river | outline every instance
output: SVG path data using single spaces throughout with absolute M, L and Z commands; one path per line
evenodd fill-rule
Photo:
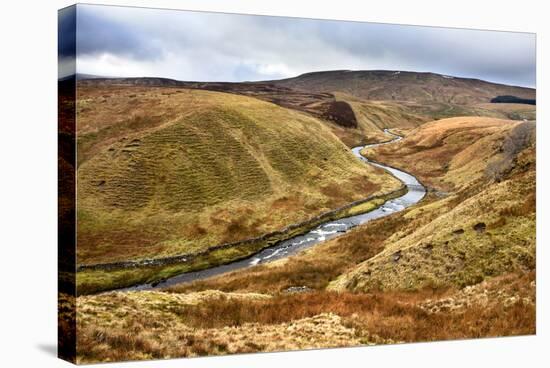
M 360 151 L 364 148 L 369 148 L 394 143 L 403 138 L 386 130 L 383 131 L 394 138 L 387 142 L 355 147 L 350 151 L 359 159 L 368 164 L 379 167 L 387 171 L 405 184 L 408 190 L 405 195 L 386 201 L 383 205 L 372 211 L 363 214 L 347 217 L 334 221 L 329 221 L 320 225 L 306 233 L 280 242 L 245 259 L 203 270 L 185 273 L 175 276 L 155 285 L 149 284 L 138 285 L 120 290 L 120 291 L 137 290 L 150 290 L 203 279 L 233 271 L 246 268 L 287 257 L 319 243 L 343 234 L 354 227 L 375 219 L 381 218 L 402 210 L 419 202 L 426 195 L 426 190 L 414 176 L 403 171 L 378 163 L 370 161 L 361 155 Z

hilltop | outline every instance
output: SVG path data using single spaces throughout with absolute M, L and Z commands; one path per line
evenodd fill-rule
M 535 119 L 535 106 L 524 105 L 512 103 L 490 103 L 500 95 L 517 95 L 515 101 L 535 98 L 535 90 L 527 88 L 502 85 L 479 80 L 447 76 L 431 73 L 420 73 L 393 71 L 328 71 L 309 73 L 293 78 L 259 82 L 210 82 L 180 81 L 172 79 L 151 77 L 137 78 L 98 78 L 79 80 L 79 86 L 97 86 L 114 88 L 123 86 L 196 89 L 223 92 L 248 96 L 273 103 L 282 107 L 306 113 L 322 121 L 349 147 L 371 142 L 387 140 L 383 128 L 395 128 L 409 130 L 423 123 L 437 119 L 458 116 L 483 116 L 510 119 Z
M 307 73 L 293 78 L 269 81 L 277 86 L 312 92 L 340 92 L 364 99 L 371 100 L 430 102 L 441 102 L 462 105 L 489 102 L 498 96 L 509 95 L 526 99 L 535 99 L 535 89 L 512 86 L 493 83 L 477 79 L 463 78 L 432 73 L 427 73 L 400 71 L 361 71 L 339 70 Z

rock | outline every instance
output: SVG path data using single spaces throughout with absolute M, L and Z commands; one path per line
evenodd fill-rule
M 400 249 L 399 251 L 395 252 L 393 255 L 393 260 L 394 262 L 398 262 L 400 259 L 402 254 Z
M 284 290 L 285 293 L 300 293 L 312 291 L 312 289 L 306 286 L 293 286 Z
M 485 232 L 486 228 L 486 224 L 482 222 L 481 222 L 474 225 L 473 228 L 477 233 L 481 233 Z
M 155 287 L 162 283 L 166 282 L 166 280 L 167 279 L 163 278 L 162 279 L 155 281 L 152 283 L 151 284 L 152 287 Z

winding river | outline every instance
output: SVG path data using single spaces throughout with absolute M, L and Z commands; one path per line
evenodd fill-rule
M 426 190 L 414 176 L 403 171 L 378 163 L 370 161 L 361 155 L 360 151 L 364 148 L 370 148 L 393 143 L 403 138 L 386 130 L 383 131 L 394 139 L 386 142 L 356 147 L 351 150 L 357 158 L 367 163 L 384 169 L 404 183 L 408 189 L 405 195 L 387 201 L 381 206 L 370 212 L 324 223 L 304 234 L 282 241 L 247 258 L 230 263 L 203 270 L 185 273 L 170 278 L 154 286 L 150 284 L 137 285 L 129 288 L 119 289 L 120 291 L 137 290 L 147 290 L 175 285 L 208 278 L 214 276 L 287 257 L 326 240 L 339 236 L 354 227 L 372 220 L 384 217 L 396 212 L 400 211 L 417 203 L 425 196 Z

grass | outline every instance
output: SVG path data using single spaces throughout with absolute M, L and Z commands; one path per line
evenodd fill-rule
M 534 269 L 535 255 L 535 194 L 534 145 L 531 141 L 513 156 L 513 167 L 499 183 L 483 169 L 478 176 L 470 175 L 471 181 L 467 184 L 457 175 L 464 188 L 442 196 L 440 192 L 430 192 L 427 198 L 413 208 L 370 223 L 295 257 L 268 265 L 260 265 L 248 270 L 173 288 L 179 292 L 213 289 L 228 291 L 244 291 L 279 292 L 293 286 L 306 286 L 320 291 L 330 285 L 341 290 L 409 289 L 414 290 L 427 286 L 450 286 L 462 287 L 511 270 L 525 271 Z M 487 136 L 502 144 L 517 125 L 513 124 L 502 131 L 498 129 L 495 138 L 490 129 L 486 131 Z M 471 162 L 473 168 L 480 162 L 487 166 L 493 153 L 489 150 L 482 150 Z M 458 154 L 446 156 L 451 161 L 463 153 L 453 145 L 448 145 Z M 475 229 L 480 224 L 484 224 L 483 233 Z M 501 145 L 491 145 L 497 153 Z
M 427 197 L 416 206 L 355 228 L 349 232 L 288 258 L 208 279 L 152 292 L 116 292 L 77 297 L 78 362 L 83 363 L 302 349 L 533 334 L 536 322 L 535 297 L 536 150 L 533 124 L 490 118 L 462 117 L 431 122 L 409 130 L 405 140 L 367 153 L 375 159 L 412 172 L 431 188 Z M 266 202 L 277 223 L 287 211 L 316 210 L 313 202 L 293 190 L 257 201 L 256 208 L 244 209 L 246 201 L 228 202 L 236 207 L 207 214 L 208 223 L 199 214 L 185 231 L 197 239 L 215 229 L 230 229 L 236 237 L 246 236 L 255 228 L 254 221 L 263 220 L 256 215 L 260 202 Z M 323 198 L 326 208 L 337 205 L 351 187 L 362 192 L 375 192 L 387 189 L 383 181 L 363 180 L 361 174 L 338 182 L 327 180 L 313 169 L 315 199 Z M 90 289 L 146 278 L 150 280 L 182 271 L 179 265 L 164 268 L 127 270 L 122 273 L 79 273 L 78 278 Z M 139 215 L 132 219 L 136 231 L 142 230 L 143 219 L 166 211 L 176 224 L 184 224 L 174 209 L 151 212 L 149 204 L 139 209 L 125 209 Z M 179 236 L 157 244 L 159 254 L 179 248 L 199 250 L 201 245 L 184 244 Z M 198 267 L 208 266 L 240 255 L 220 252 L 198 260 Z M 183 122 L 175 118 L 150 130 L 140 141 L 139 150 L 150 136 Z M 299 188 L 300 180 L 292 174 L 293 169 L 275 176 L 278 183 L 292 183 L 293 188 Z M 247 118 L 261 120 L 264 107 L 254 113 L 255 102 L 239 97 L 239 103 L 250 103 Z M 116 228 L 110 217 L 92 216 L 87 220 Z M 360 205 L 351 211 L 365 211 L 378 203 Z M 262 147 L 261 153 L 268 163 L 269 149 Z M 281 162 L 275 162 L 266 172 L 269 176 Z M 179 92 L 167 96 L 178 99 L 187 92 Z M 132 100 L 144 97 L 134 89 Z M 81 168 L 98 158 L 92 155 Z M 156 217 L 162 225 L 168 217 Z M 145 231 L 138 236 L 145 240 L 148 235 Z M 291 292 L 294 286 L 305 292 Z M 110 144 L 97 152 L 108 151 Z M 216 99 L 218 108 L 224 101 Z M 101 147 L 102 142 L 89 147 Z
M 257 265 L 249 269 L 231 273 L 188 284 L 179 285 L 169 288 L 168 291 L 181 293 L 213 289 L 230 292 L 234 291 L 272 293 L 281 292 L 293 286 L 305 286 L 310 289 L 319 290 L 325 289 L 329 283 L 341 274 L 382 251 L 384 240 L 391 236 L 395 229 L 403 225 L 405 220 L 401 214 L 396 214 L 370 222 L 368 227 L 359 227 L 352 230 L 335 239 L 320 244 L 296 256 L 266 264 Z
M 478 283 L 489 277 L 512 271 L 529 271 L 535 268 L 536 185 L 534 131 L 529 124 L 502 121 L 468 120 L 444 120 L 424 125 L 401 142 L 394 151 L 379 149 L 372 153 L 377 160 L 384 160 L 412 150 L 414 159 L 405 161 L 403 165 L 439 190 L 456 189 L 444 197 L 417 207 L 403 215 L 406 223 L 385 241 L 384 250 L 331 283 L 330 288 L 341 290 L 367 291 L 372 290 L 415 290 L 426 286 L 453 285 L 461 287 Z M 499 175 L 495 175 L 492 164 L 499 163 Z M 453 154 L 435 154 L 447 149 Z
M 342 92 L 334 92 L 335 98 L 340 101 L 345 101 L 352 107 L 358 122 L 357 129 L 346 129 L 339 127 L 333 127 L 334 133 L 345 143 L 350 146 L 386 141 L 388 137 L 382 130 L 388 128 L 405 135 L 413 129 L 425 123 L 442 119 L 471 116 L 473 118 L 480 117 L 492 119 L 505 119 L 520 120 L 524 119 L 535 120 L 535 107 L 529 105 L 484 103 L 469 105 L 462 105 L 446 102 L 428 102 L 418 103 L 410 101 L 405 102 L 379 101 L 367 101 Z
M 222 93 L 196 90 L 105 86 L 93 87 L 85 86 L 79 89 L 78 122 L 79 156 L 78 182 L 78 263 L 84 264 L 143 259 L 202 251 L 212 245 L 254 237 L 306 219 L 320 213 L 376 193 L 386 193 L 399 187 L 399 183 L 384 172 L 367 166 L 358 161 L 325 125 L 313 117 L 252 98 Z
M 79 298 L 78 319 L 78 362 L 83 363 L 105 361 L 179 357 L 296 349 L 402 342 L 410 342 L 531 334 L 535 332 L 534 295 L 534 273 L 512 274 L 490 280 L 481 287 L 464 292 L 451 289 L 424 289 L 414 293 L 403 292 L 341 293 L 322 291 L 293 294 L 278 294 L 271 296 L 259 294 L 208 292 L 184 294 L 170 294 L 159 292 L 114 293 Z M 452 305 L 453 308 L 433 308 L 434 305 Z
M 532 105 L 521 104 L 511 103 L 484 103 L 475 106 L 478 108 L 493 111 L 495 111 L 503 115 L 503 117 L 514 120 L 536 120 L 536 106 Z
M 214 250 L 208 252 L 184 263 L 161 266 L 147 266 L 118 269 L 92 269 L 82 270 L 77 273 L 77 290 L 79 295 L 86 295 L 109 290 L 158 281 L 183 273 L 208 268 L 247 257 L 270 245 L 303 233 L 322 222 L 368 212 L 377 208 L 388 200 L 403 194 L 404 189 L 386 195 L 349 207 L 320 218 L 308 224 L 304 224 L 286 232 L 256 242 L 232 246 L 230 248 Z
M 457 190 L 474 180 L 484 177 L 488 162 L 497 161 L 500 157 L 500 148 L 506 138 L 513 130 L 524 123 L 515 121 L 480 117 L 460 117 L 439 120 L 425 124 L 411 132 L 405 139 L 391 146 L 381 146 L 363 153 L 372 158 L 413 173 L 424 183 L 431 187 L 446 191 L 452 191 Z
M 448 78 L 444 76 L 432 73 L 422 73 L 401 71 L 398 75 L 391 71 L 343 71 L 339 70 L 309 73 L 292 78 L 277 81 L 273 81 L 276 85 L 310 92 L 342 92 L 365 100 L 388 101 L 413 101 L 417 103 L 427 104 L 435 102 L 457 105 L 470 105 L 478 103 L 489 102 L 491 98 L 500 95 L 527 96 L 534 99 L 535 93 L 534 89 L 500 85 L 478 80 L 458 78 Z M 458 112 L 453 116 L 459 116 Z
M 387 141 L 390 138 L 382 131 L 386 128 L 409 130 L 429 120 L 427 118 L 408 111 L 401 105 L 392 103 L 387 101 L 366 101 L 345 93 L 336 92 L 334 95 L 337 101 L 342 101 L 346 102 L 352 107 L 358 123 L 357 129 L 343 129 L 335 130 L 335 134 L 345 143 L 350 146 Z

